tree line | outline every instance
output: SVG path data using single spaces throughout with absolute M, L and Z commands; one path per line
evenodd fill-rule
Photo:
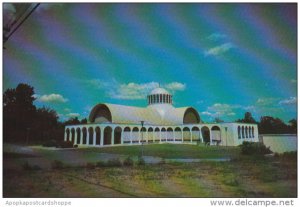
M 64 136 L 64 127 L 68 125 L 87 124 L 87 118 L 80 120 L 77 118 L 71 118 L 64 122 L 59 121 L 59 118 L 55 110 L 45 107 L 37 108 L 33 103 L 36 99 L 34 96 L 34 88 L 27 84 L 21 83 L 15 88 L 6 90 L 3 95 L 3 138 L 4 142 L 24 143 L 31 144 L 41 144 L 50 140 L 62 141 Z M 293 134 L 297 133 L 297 119 L 291 119 L 286 125 L 282 120 L 268 116 L 262 116 L 259 122 L 255 121 L 250 112 L 246 112 L 243 119 L 236 120 L 236 122 L 247 123 L 254 123 L 258 124 L 259 134 Z

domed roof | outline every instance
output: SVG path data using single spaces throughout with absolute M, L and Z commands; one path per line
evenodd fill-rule
M 168 91 L 163 88 L 162 88 L 158 87 L 160 88 L 155 88 L 155 89 L 151 91 L 149 95 L 158 94 L 170 94 Z

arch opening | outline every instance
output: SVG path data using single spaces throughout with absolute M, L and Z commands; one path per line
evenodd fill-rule
M 131 131 L 130 127 L 125 127 L 123 133 L 123 143 L 131 143 Z
M 97 104 L 92 110 L 90 114 L 89 119 L 91 123 L 112 123 L 112 116 L 110 111 L 108 107 L 104 104 Z
M 80 128 L 77 128 L 76 131 L 77 135 L 77 139 L 76 144 L 80 144 L 81 132 Z
M 186 142 L 190 142 L 191 138 L 191 133 L 189 128 L 188 127 L 184 127 L 183 130 L 183 141 Z
M 89 130 L 89 140 L 88 144 L 90 145 L 94 145 L 93 144 L 94 139 L 93 141 L 94 131 L 92 127 L 91 127 L 87 130 Z
M 220 144 L 222 140 L 221 139 L 221 131 L 220 127 L 216 126 L 213 126 L 211 129 L 211 137 L 212 141 L 217 143 L 218 146 Z
M 85 127 L 82 129 L 83 137 L 82 144 L 87 144 L 87 129 Z
M 200 129 L 197 127 L 193 127 L 192 130 L 192 141 L 195 142 L 200 142 L 201 140 L 200 133 Z
M 184 114 L 183 121 L 184 124 L 195 124 L 200 123 L 201 119 L 200 121 L 200 117 L 198 113 L 194 108 L 191 107 L 187 109 L 186 110 Z
M 139 141 L 139 131 L 138 127 L 134 127 L 132 131 L 132 143 L 138 143 Z
M 101 131 L 100 127 L 96 127 L 95 129 L 96 137 L 96 145 L 100 145 L 101 141 Z
M 121 144 L 121 141 L 122 131 L 121 127 L 116 127 L 114 130 L 114 144 Z
M 208 127 L 206 126 L 205 126 L 201 128 L 201 132 L 203 139 L 203 140 L 205 144 L 209 144 L 210 142 L 210 131 Z
M 104 129 L 104 138 L 103 142 L 104 140 L 103 144 L 106 145 L 111 145 L 112 143 L 112 128 L 108 126 Z

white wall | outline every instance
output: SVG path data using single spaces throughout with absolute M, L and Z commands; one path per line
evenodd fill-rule
M 281 153 L 291 151 L 297 151 L 297 135 L 293 134 L 288 134 L 274 135 L 270 134 L 268 135 L 260 135 L 262 138 L 264 144 L 268 147 L 274 152 Z

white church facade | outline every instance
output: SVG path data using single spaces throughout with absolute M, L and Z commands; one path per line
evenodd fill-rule
M 89 117 L 88 124 L 78 125 L 69 125 L 65 127 L 65 133 L 64 140 L 73 142 L 74 145 L 99 147 L 119 145 L 130 145 L 146 143 L 178 143 L 191 144 L 204 143 L 212 145 L 235 146 L 242 144 L 243 141 L 258 142 L 258 129 L 256 124 L 240 123 L 203 123 L 196 109 L 192 107 L 187 107 L 175 108 L 173 105 L 172 96 L 169 92 L 162 88 L 156 88 L 147 96 L 148 106 L 144 108 L 112 104 L 101 103 L 94 106 L 90 113 Z

